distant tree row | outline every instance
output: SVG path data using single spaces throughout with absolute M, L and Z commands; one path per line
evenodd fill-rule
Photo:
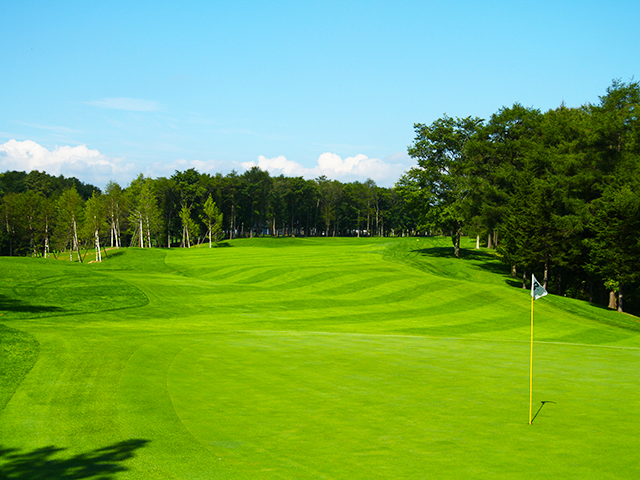
M 629 299 L 638 309 L 640 278 L 640 87 L 637 82 L 614 81 L 597 103 L 577 108 L 560 107 L 545 113 L 519 104 L 498 110 L 487 122 L 476 117 L 459 118 L 443 117 L 430 124 L 415 124 L 416 137 L 408 152 L 418 163 L 396 183 L 397 194 L 405 200 L 408 213 L 418 218 L 416 229 L 448 232 L 452 237 L 455 255 L 460 256 L 460 236 L 464 233 L 486 239 L 488 248 L 496 248 L 515 275 L 522 276 L 523 288 L 532 271 L 543 276 L 544 286 L 555 293 L 592 301 L 604 294 L 610 308 L 623 309 L 623 299 Z
M 408 152 L 417 162 L 392 188 L 379 188 L 373 181 L 345 183 L 321 177 L 309 181 L 300 177 L 274 177 L 256 167 L 241 174 L 201 174 L 192 169 L 155 179 L 140 176 L 125 188 L 112 181 L 103 192 L 74 178 L 53 177 L 41 172 L 7 172 L 0 175 L 0 212 L 5 227 L 0 230 L 0 255 L 58 255 L 63 251 L 82 259 L 81 251 L 96 247 L 96 260 L 100 260 L 102 246 L 174 247 L 208 242 L 210 246 L 221 239 L 264 235 L 305 236 L 379 236 L 423 233 L 452 235 L 454 256 L 460 256 L 460 236 L 470 235 L 498 253 L 526 289 L 531 272 L 541 275 L 545 288 L 554 293 L 606 304 L 611 308 L 640 310 L 640 84 L 614 81 L 598 103 L 570 109 L 564 105 L 546 112 L 516 104 L 501 109 L 486 121 L 475 117 L 451 118 L 446 115 L 430 124 L 415 124 L 416 137 Z
M 202 242 L 217 243 L 223 238 L 248 237 L 264 235 L 329 236 L 366 236 L 411 233 L 416 222 L 405 216 L 401 201 L 392 189 L 378 187 L 373 181 L 345 183 L 321 177 L 314 180 L 306 180 L 300 177 L 273 176 L 255 167 L 239 176 L 235 171 L 225 176 L 202 174 L 193 169 L 175 173 L 171 178 L 146 178 L 141 175 L 125 188 L 111 181 L 102 192 L 92 185 L 85 185 L 75 179 L 53 177 L 41 172 L 7 172 L 0 175 L 0 209 L 4 226 L 0 235 L 0 247 L 2 255 L 57 255 L 61 252 L 76 253 L 78 260 L 83 258 L 82 251 L 95 247 L 96 260 L 100 261 L 103 245 L 118 248 L 122 246 L 152 247 L 187 246 Z

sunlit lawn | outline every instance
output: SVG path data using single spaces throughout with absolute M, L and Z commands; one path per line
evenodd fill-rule
M 535 302 L 534 424 L 528 426 L 530 301 L 527 291 L 511 286 L 501 264 L 487 251 L 474 252 L 470 241 L 463 260 L 452 259 L 449 239 L 259 239 L 231 241 L 219 248 L 111 251 L 103 264 L 79 264 L 34 259 L 0 258 L 0 336 L 2 343 L 0 390 L 0 478 L 167 478 L 171 479 L 250 478 L 640 478 L 640 453 L 635 417 L 640 408 L 640 325 L 635 318 L 569 299 L 549 296 Z

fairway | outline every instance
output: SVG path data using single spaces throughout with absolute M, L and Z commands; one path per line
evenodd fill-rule
M 512 286 L 503 266 L 489 251 L 474 251 L 468 241 L 462 260 L 452 258 L 449 238 L 330 238 L 322 239 L 258 238 L 230 241 L 220 248 L 111 250 L 102 265 L 24 258 L 0 258 L 0 374 L 0 478 L 191 479 L 477 478 L 482 479 L 596 478 L 601 479 L 640 478 L 640 446 L 635 419 L 640 407 L 640 323 L 633 317 L 551 294 L 535 303 L 534 423 L 528 426 L 530 293 Z

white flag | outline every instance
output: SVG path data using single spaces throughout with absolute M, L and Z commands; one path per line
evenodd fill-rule
M 548 292 L 546 290 L 536 279 L 534 274 L 532 274 L 532 278 L 531 295 L 535 301 L 537 299 L 547 295 Z

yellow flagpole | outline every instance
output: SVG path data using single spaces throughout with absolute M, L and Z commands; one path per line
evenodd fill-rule
M 532 399 L 533 377 L 533 317 L 534 299 L 532 295 L 531 300 L 531 333 L 530 356 L 530 391 L 529 414 L 529 425 L 533 424 L 532 423 Z

